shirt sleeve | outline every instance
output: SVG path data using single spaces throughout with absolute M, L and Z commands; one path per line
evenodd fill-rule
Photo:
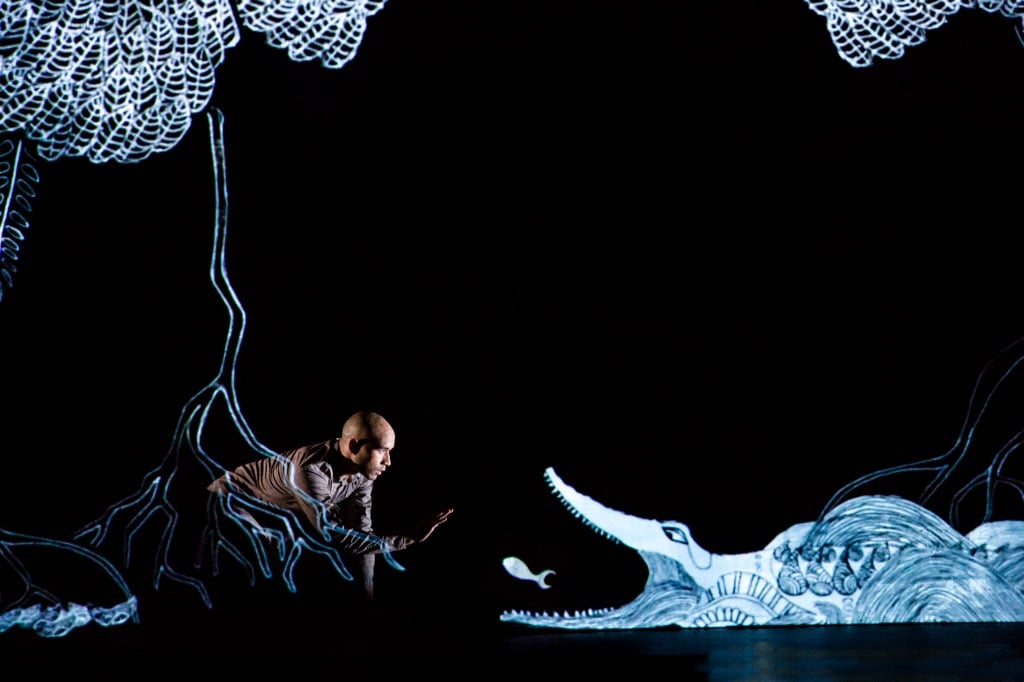
M 359 556 L 380 554 L 386 549 L 391 552 L 398 551 L 411 545 L 413 540 L 401 535 L 391 535 L 381 536 L 374 533 L 372 525 L 372 481 L 367 481 L 360 486 L 334 510 L 334 521 L 345 528 L 357 531 L 349 534 L 345 533 L 338 535 L 335 542 L 340 547 L 350 553 Z M 369 564 L 372 573 L 372 560 Z

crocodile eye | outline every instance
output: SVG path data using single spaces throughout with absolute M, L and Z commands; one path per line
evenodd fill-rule
M 667 526 L 663 526 L 663 531 L 668 539 L 672 541 L 684 544 L 688 544 L 688 536 L 685 530 L 677 526 Z

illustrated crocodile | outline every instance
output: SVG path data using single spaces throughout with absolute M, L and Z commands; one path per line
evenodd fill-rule
M 514 610 L 502 612 L 500 621 L 534 627 L 565 629 L 606 629 L 896 623 L 903 622 L 1014 622 L 1024 620 L 1024 521 L 1000 521 L 983 524 L 965 536 L 929 510 L 898 496 L 870 495 L 849 499 L 816 521 L 790 526 L 759 551 L 728 555 L 709 552 L 694 541 L 686 524 L 645 519 L 611 509 L 572 488 L 550 468 L 544 470 L 547 482 L 566 507 L 591 529 L 638 552 L 647 565 L 648 579 L 641 593 L 626 605 L 571 613 L 540 613 Z

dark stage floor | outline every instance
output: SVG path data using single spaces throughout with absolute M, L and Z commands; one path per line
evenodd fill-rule
M 448 663 L 433 663 L 431 659 L 486 656 L 503 657 L 558 656 L 586 659 L 610 656 L 660 656 L 674 658 L 670 672 L 675 679 L 754 680 L 1024 680 L 1024 623 L 732 628 L 572 632 L 497 626 L 490 628 L 448 628 L 441 619 L 436 625 L 407 623 L 389 629 L 377 623 L 363 633 L 311 639 L 306 653 L 297 645 L 302 637 L 286 643 L 278 634 L 248 638 L 246 646 L 218 650 L 213 642 L 231 642 L 239 633 L 210 631 L 190 643 L 184 638 L 156 641 L 145 635 L 112 645 L 97 630 L 61 641 L 41 641 L 26 632 L 10 631 L 0 638 L 8 665 L 14 660 L 23 672 L 79 669 L 130 670 L 151 669 L 152 664 L 195 666 L 194 658 L 210 659 L 200 665 L 206 671 L 222 667 L 260 677 L 272 665 L 291 659 L 297 672 L 337 673 L 340 660 L 357 667 L 361 658 L 372 666 L 383 660 L 401 668 L 408 664 L 395 659 L 415 657 L 417 667 L 449 669 Z M 302 632 L 304 623 L 295 622 L 295 632 Z M 285 645 L 274 652 L 274 641 Z
M 680 659 L 679 671 L 717 680 L 977 680 L 1024 680 L 1024 624 L 939 624 L 918 625 L 719 629 L 609 633 L 541 633 L 502 637 L 494 652 L 515 655 L 615 656 L 670 656 Z

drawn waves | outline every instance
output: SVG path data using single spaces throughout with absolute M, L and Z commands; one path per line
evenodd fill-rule
M 1015 622 L 1024 620 L 1024 595 L 990 566 L 979 561 L 968 553 L 944 550 L 932 551 L 909 548 L 902 551 L 896 559 L 875 574 L 874 579 L 865 586 L 855 609 L 853 623 Z
M 868 496 L 855 498 L 841 505 L 812 527 L 800 552 L 821 552 L 822 548 L 833 546 L 850 547 L 888 545 L 894 549 L 891 560 L 882 565 L 862 586 L 851 618 L 854 623 L 951 622 L 1007 622 L 1024 620 L 1024 594 L 1021 589 L 1024 572 L 1020 560 L 1024 554 L 1024 523 L 1017 521 L 985 523 L 964 537 L 938 516 L 914 503 L 895 496 Z

